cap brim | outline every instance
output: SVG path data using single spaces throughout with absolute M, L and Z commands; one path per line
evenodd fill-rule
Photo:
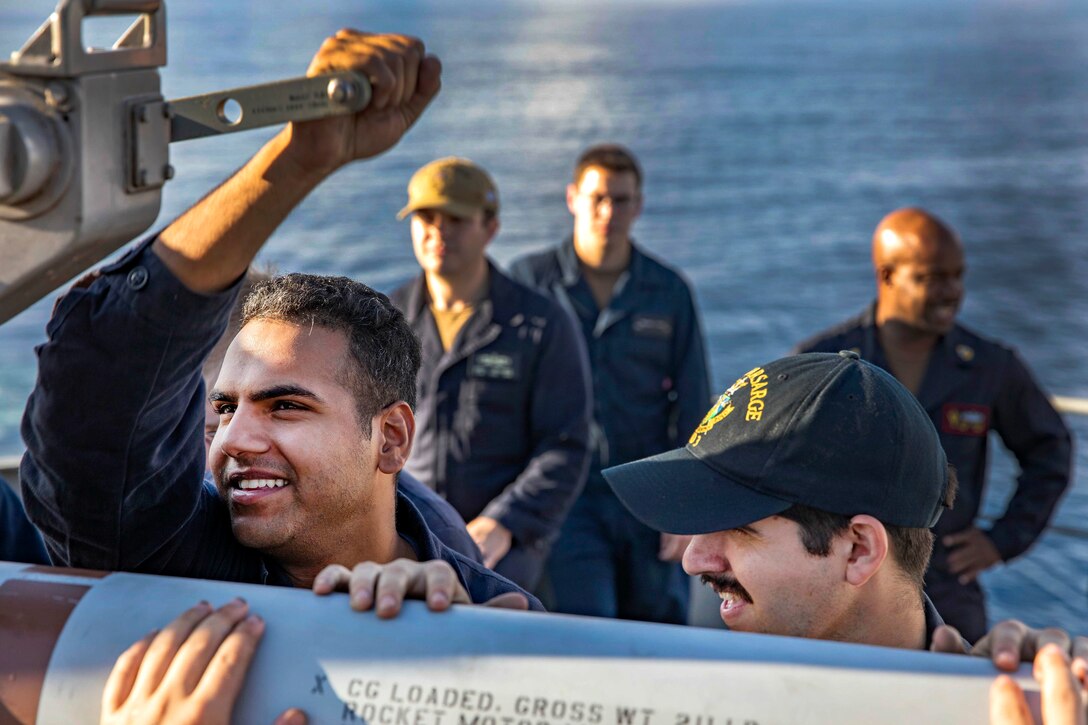
M 698 459 L 685 447 L 604 470 L 602 474 L 620 500 L 637 519 L 655 530 L 677 534 L 702 534 L 737 528 L 782 512 L 791 506 L 792 502 L 757 492 L 724 476 Z
M 402 220 L 412 213 L 424 209 L 440 211 L 461 218 L 468 219 L 473 217 L 482 207 L 470 204 L 448 200 L 434 199 L 436 200 L 423 200 L 414 203 L 410 203 L 398 212 L 397 219 Z

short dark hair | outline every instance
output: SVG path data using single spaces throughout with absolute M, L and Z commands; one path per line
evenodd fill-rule
M 929 528 L 902 527 L 884 524 L 889 538 L 892 557 L 907 578 L 921 591 L 924 587 L 924 577 L 933 549 L 934 535 Z M 808 553 L 814 556 L 826 557 L 830 554 L 832 539 L 849 527 L 851 516 L 829 512 L 796 504 L 777 515 L 798 523 L 802 543 Z M 958 482 L 954 467 L 948 464 L 948 478 L 945 501 L 949 509 L 954 501 Z
M 636 158 L 630 150 L 619 144 L 609 143 L 595 145 L 588 148 L 579 156 L 574 169 L 573 178 L 574 183 L 579 184 L 586 170 L 591 167 L 599 167 L 614 173 L 629 172 L 634 174 L 636 182 L 636 188 L 641 189 L 642 183 L 642 171 Z
M 359 282 L 340 276 L 327 276 L 293 273 L 275 277 L 256 285 L 245 301 L 242 316 L 243 326 L 256 319 L 281 320 L 303 325 L 316 325 L 345 333 L 348 339 L 351 365 L 348 371 L 348 384 L 355 392 L 359 419 L 362 424 L 389 404 L 402 400 L 414 409 L 416 402 L 416 380 L 421 361 L 420 343 L 402 314 L 386 296 Z

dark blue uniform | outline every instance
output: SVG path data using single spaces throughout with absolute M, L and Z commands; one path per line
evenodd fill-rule
M 571 239 L 559 246 L 521 258 L 510 267 L 513 277 L 553 295 L 579 322 L 588 348 L 593 378 L 594 412 L 593 458 L 586 489 L 571 512 L 550 558 L 548 572 L 556 599 L 556 608 L 563 612 L 683 624 L 687 616 L 689 581 L 679 564 L 658 560 L 660 535 L 637 521 L 618 500 L 600 474 L 600 470 L 681 446 L 700 421 L 711 403 L 704 341 L 690 288 L 677 272 L 634 247 L 629 267 L 620 279 L 608 307 L 600 311 L 582 275 Z
M 290 586 L 290 580 L 276 563 L 233 539 L 226 502 L 204 484 L 203 424 L 205 399 L 200 365 L 223 331 L 239 287 L 212 296 L 191 292 L 174 277 L 144 243 L 104 270 L 96 279 L 86 278 L 58 302 L 47 328 L 48 341 L 38 348 L 39 378 L 24 415 L 22 433 L 28 448 L 20 470 L 27 513 L 43 533 L 51 557 L 60 565 Z M 519 591 L 513 584 L 444 546 L 429 530 L 417 508 L 398 491 L 395 527 L 420 560 L 443 559 L 454 568 L 473 601 L 480 602 L 507 591 Z
M 480 515 L 495 519 L 513 533 L 513 546 L 495 570 L 531 589 L 539 577 L 547 551 L 585 479 L 588 460 L 589 372 L 574 324 L 552 300 L 510 279 L 491 265 L 488 294 L 458 334 L 449 352 L 444 350 L 430 308 L 429 297 L 423 275 L 394 292 L 390 299 L 403 311 L 422 344 L 422 364 L 418 382 L 415 443 L 406 470 L 445 497 L 468 522 Z
M 987 533 L 1003 559 L 1007 561 L 1025 552 L 1044 529 L 1070 480 L 1072 450 L 1071 435 L 1016 351 L 957 325 L 938 344 L 933 351 L 917 397 L 928 412 L 939 433 L 949 461 L 957 470 L 959 486 L 954 508 L 944 513 L 933 530 L 937 536 L 932 563 L 926 577 L 926 590 L 945 619 L 973 643 L 987 631 L 983 593 L 977 582 L 962 586 L 947 569 L 947 554 L 940 537 L 972 526 L 982 501 L 987 469 L 988 431 L 995 430 L 1020 464 L 1018 485 L 1003 515 Z M 799 345 L 796 352 L 830 352 L 855 348 L 864 359 L 891 371 L 881 347 L 874 318 L 874 306 L 862 314 Z
M 484 562 L 481 552 L 467 531 L 465 522 L 457 511 L 434 491 L 403 470 L 398 476 L 398 489 L 420 512 L 428 528 L 443 544 L 466 557 L 480 564 Z
M 22 562 L 36 564 L 50 564 L 49 560 L 40 534 L 27 519 L 22 502 L 4 478 L 0 478 L 0 561 Z

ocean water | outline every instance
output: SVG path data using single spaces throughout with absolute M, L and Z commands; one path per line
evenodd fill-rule
M 503 200 L 502 230 L 491 251 L 500 263 L 569 234 L 564 188 L 575 155 L 589 143 L 614 139 L 634 148 L 646 168 L 645 210 L 635 232 L 642 245 L 682 269 L 695 286 L 709 341 L 715 385 L 721 390 L 746 369 L 784 353 L 797 341 L 863 308 L 874 293 L 867 248 L 872 229 L 885 213 L 905 204 L 927 206 L 957 228 L 966 242 L 969 269 L 963 322 L 1020 348 L 1047 391 L 1088 398 L 1088 254 L 1088 3 L 1057 0 L 888 0 L 669 2 L 664 0 L 563 2 L 422 0 L 374 1 L 187 0 L 168 3 L 169 65 L 163 72 L 164 94 L 171 98 L 301 74 L 322 38 L 342 26 L 417 34 L 444 62 L 444 90 L 404 143 L 377 160 L 343 170 L 312 195 L 281 228 L 262 256 L 281 270 L 345 273 L 387 290 L 415 273 L 406 224 L 395 221 L 411 171 L 436 156 L 470 156 L 494 173 Z M 1014 616 L 1088 635 L 1088 539 L 1050 531 L 1028 555 L 984 577 L 995 617 Z M 0 456 L 21 451 L 17 422 L 36 373 L 32 349 L 42 338 L 50 304 L 47 299 L 0 328 Z M 166 187 L 162 224 L 240 166 L 272 131 L 175 144 L 170 153 L 178 177 Z M 1088 530 L 1088 417 L 1070 417 L 1078 445 L 1076 481 L 1054 521 L 1067 529 Z M 49 3 L 0 0 L 0 49 L 16 49 L 52 9 Z M 1013 483 L 1016 468 L 996 441 L 986 515 L 999 515 Z M 116 21 L 97 21 L 95 32 L 116 32 Z

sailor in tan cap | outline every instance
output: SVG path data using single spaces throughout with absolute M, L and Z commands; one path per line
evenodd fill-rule
M 415 173 L 408 186 L 409 201 L 398 217 L 411 216 L 412 246 L 423 273 L 391 295 L 422 342 L 423 359 L 418 382 L 415 443 L 406 470 L 445 497 L 463 517 L 488 566 L 531 589 L 537 583 L 548 550 L 570 506 L 583 485 L 588 463 L 589 381 L 588 362 L 573 320 L 552 300 L 510 279 L 492 264 L 484 252 L 498 231 L 499 194 L 488 172 L 467 159 L 449 157 L 432 162 Z

